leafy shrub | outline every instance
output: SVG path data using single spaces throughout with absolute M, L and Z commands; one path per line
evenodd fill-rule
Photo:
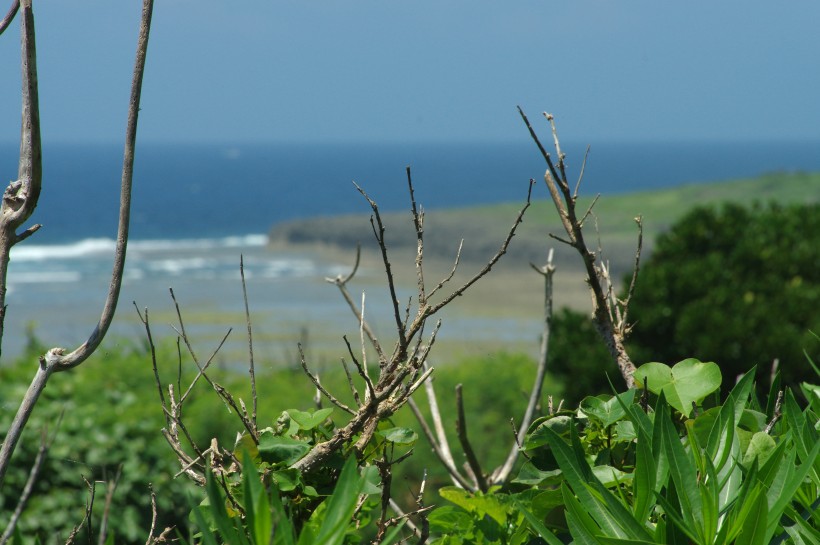
M 73 527 L 83 519 L 88 492 L 82 478 L 96 484 L 96 497 L 92 526 L 98 529 L 102 515 L 107 482 L 121 474 L 113 499 L 109 523 L 118 544 L 143 543 L 151 521 L 150 482 L 157 493 L 160 518 L 158 524 L 175 524 L 187 517 L 185 490 L 190 489 L 183 480 L 172 480 L 178 467 L 159 431 L 163 423 L 156 404 L 156 392 L 146 354 L 141 348 L 125 344 L 115 350 L 97 354 L 85 364 L 81 373 L 64 373 L 54 379 L 43 393 L 18 448 L 6 478 L 0 503 L 6 521 L 15 507 L 40 444 L 43 429 L 55 439 L 18 528 L 27 539 L 39 538 L 43 544 L 63 543 Z M 3 409 L 0 413 L 0 429 L 7 429 L 19 401 L 27 389 L 34 354 L 28 354 L 15 365 L 0 367 L 0 397 L 3 401 Z
M 692 210 L 660 237 L 652 255 L 643 266 L 629 314 L 636 322 L 629 347 L 636 361 L 660 361 L 672 363 L 692 353 L 720 364 L 725 378 L 724 393 L 732 386 L 732 378 L 741 375 L 754 364 L 758 366 L 758 381 L 769 372 L 773 359 L 779 359 L 784 382 L 795 385 L 811 376 L 802 350 L 810 350 L 815 360 L 820 354 L 820 345 L 810 337 L 809 330 L 820 331 L 820 212 L 820 204 L 797 206 L 756 206 L 749 209 L 728 203 L 723 208 L 701 207 Z

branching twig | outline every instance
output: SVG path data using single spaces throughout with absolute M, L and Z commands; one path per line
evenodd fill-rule
M 607 277 L 608 273 L 604 264 L 598 262 L 598 256 L 589 249 L 584 239 L 583 224 L 590 212 L 585 213 L 579 220 L 576 210 L 577 194 L 581 176 L 575 189 L 575 193 L 571 193 L 566 174 L 564 155 L 561 151 L 557 130 L 553 116 L 549 114 L 544 114 L 550 126 L 558 159 L 558 169 L 543 146 L 522 109 L 518 107 L 519 113 L 531 136 L 545 160 L 547 166 L 544 176 L 549 192 L 560 218 L 568 239 L 559 239 L 573 247 L 580 255 L 584 264 L 593 300 L 593 319 L 597 330 L 611 355 L 617 364 L 628 387 L 635 387 L 633 374 L 636 369 L 624 346 L 625 338 L 631 328 L 627 321 L 629 296 L 633 290 L 638 269 L 642 232 L 640 220 L 638 220 L 639 234 L 638 255 L 629 294 L 624 301 L 618 301 L 611 297 L 612 282 Z

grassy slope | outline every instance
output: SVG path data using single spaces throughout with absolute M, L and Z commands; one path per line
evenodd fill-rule
M 754 202 L 808 203 L 820 201 L 820 174 L 774 174 L 755 179 L 701 184 L 689 184 L 670 189 L 602 196 L 594 208 L 604 248 L 615 271 L 621 272 L 631 264 L 637 232 L 633 219 L 636 215 L 643 215 L 645 248 L 649 250 L 655 237 L 693 206 L 728 201 L 746 204 Z M 461 238 L 466 239 L 462 258 L 466 261 L 478 262 L 492 256 L 521 206 L 521 202 L 495 205 L 431 211 L 426 216 L 427 257 L 449 259 Z M 366 215 L 350 215 L 327 218 L 316 218 L 280 224 L 271 230 L 271 241 L 275 244 L 326 244 L 344 249 L 352 249 L 358 241 L 372 244 L 371 228 Z M 533 191 L 536 198 L 510 248 L 509 261 L 540 261 L 549 246 L 561 245 L 547 238 L 547 233 L 562 233 L 553 205 L 545 200 L 546 192 L 542 184 Z M 415 249 L 415 236 L 407 213 L 390 213 L 384 215 L 389 246 L 396 251 L 404 248 Z M 563 247 L 557 255 L 557 263 L 571 266 L 577 259 Z M 578 209 L 585 210 L 593 198 L 581 197 Z M 594 237 L 594 226 L 590 221 L 588 229 Z

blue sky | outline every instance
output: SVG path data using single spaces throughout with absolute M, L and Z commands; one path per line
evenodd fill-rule
M 514 108 L 518 103 L 533 116 L 546 109 L 556 114 L 563 138 L 578 141 L 627 140 L 820 140 L 820 2 L 799 0 L 786 3 L 744 0 L 668 2 L 653 0 L 616 1 L 494 0 L 310 0 L 157 0 L 143 96 L 140 136 L 144 141 L 246 142 L 251 141 L 346 141 L 513 140 L 527 138 Z M 122 141 L 140 6 L 138 1 L 85 0 L 81 2 L 35 0 L 44 140 L 53 141 Z M 0 141 L 16 140 L 19 130 L 19 26 L 15 23 L 0 39 Z

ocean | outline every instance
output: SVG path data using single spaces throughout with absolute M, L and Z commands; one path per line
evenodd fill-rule
M 167 288 L 174 287 L 183 305 L 203 315 L 239 316 L 242 310 L 238 257 L 243 254 L 253 310 L 272 343 L 291 345 L 271 349 L 287 354 L 303 332 L 327 327 L 349 312 L 322 278 L 338 274 L 350 264 L 328 261 L 320 255 L 274 253 L 266 249 L 266 233 L 275 223 L 291 219 L 370 211 L 352 184 L 356 180 L 386 211 L 408 209 L 405 167 L 411 165 L 417 199 L 427 210 L 525 199 L 528 179 L 543 176 L 543 162 L 533 144 L 526 141 L 513 143 L 447 144 L 373 144 L 139 145 L 136 154 L 131 235 L 123 294 L 113 330 L 114 338 L 141 337 L 132 303 L 161 311 L 163 334 L 174 334 L 166 325 L 172 308 Z M 41 230 L 12 250 L 3 362 L 21 353 L 29 327 L 48 345 L 72 346 L 82 341 L 92 328 L 106 292 L 114 244 L 122 150 L 118 145 L 45 144 L 43 193 L 31 223 L 43 223 Z M 586 169 L 582 192 L 610 194 L 753 176 L 771 172 L 820 171 L 820 142 L 692 143 L 646 143 L 593 143 Z M 0 144 L 0 167 L 7 181 L 17 177 L 17 144 Z M 577 172 L 586 146 L 565 144 L 570 172 Z M 532 329 L 516 327 L 524 338 L 537 335 L 538 323 Z

